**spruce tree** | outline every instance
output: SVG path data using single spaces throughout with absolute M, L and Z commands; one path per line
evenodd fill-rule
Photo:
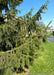
M 34 59 L 36 56 L 36 52 L 38 52 L 38 50 L 42 47 L 41 45 L 41 41 L 40 43 L 39 36 L 41 35 L 39 35 L 42 30 L 40 26 L 38 25 L 36 21 L 40 19 L 41 19 L 41 13 L 45 13 L 42 11 L 45 9 L 47 9 L 48 2 L 48 0 L 46 4 L 42 5 L 40 9 L 38 11 L 33 17 L 32 14 L 31 15 L 33 9 L 32 9 L 28 12 L 29 13 L 25 15 L 17 18 L 14 17 L 16 17 L 17 9 L 16 11 L 16 6 L 20 4 L 23 0 L 15 0 L 11 1 L 13 0 L 7 1 L 9 0 L 5 1 L 4 2 L 3 4 L 2 1 L 4 0 L 0 0 L 0 4 L 4 5 L 3 6 L 3 8 L 1 8 L 1 12 L 4 8 L 6 11 L 5 11 L 7 15 L 7 22 L 4 21 L 3 16 L 0 17 L 3 19 L 2 22 L 0 20 L 0 36 L 1 34 L 0 39 L 0 45 L 1 43 L 0 48 L 1 51 L 5 51 L 7 52 L 0 52 L 0 58 L 1 60 L 0 65 L 0 69 L 3 69 L 8 67 L 11 71 L 11 68 L 14 72 L 15 71 L 17 70 L 18 72 L 25 68 L 25 67 L 29 68 L 29 64 L 32 64 Z M 35 35 L 31 34 L 35 32 Z M 8 3 L 10 8 L 9 10 L 8 5 Z M 10 51 L 6 51 L 8 50 L 10 50 Z M 27 37 L 25 36 L 28 35 Z

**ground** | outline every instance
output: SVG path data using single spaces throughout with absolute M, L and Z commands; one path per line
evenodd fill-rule
M 31 73 L 31 75 L 50 75 L 54 75 L 54 43 L 50 42 L 46 43 L 42 43 L 45 50 L 42 52 L 41 51 L 42 56 L 41 56 L 37 59 L 35 59 L 33 66 L 32 66 L 28 75 Z M 32 74 L 32 73 L 33 73 L 34 74 Z

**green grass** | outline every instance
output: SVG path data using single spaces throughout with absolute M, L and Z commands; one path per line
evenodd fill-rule
M 48 41 L 47 43 L 43 43 L 42 41 L 42 43 L 45 50 L 43 52 L 39 52 L 43 55 L 39 57 L 40 58 L 35 59 L 34 63 L 32 67 L 30 67 L 30 71 L 28 75 L 54 75 L 54 43 Z
M 20 73 L 20 74 L 13 73 L 13 75 L 26 75 L 24 73 Z

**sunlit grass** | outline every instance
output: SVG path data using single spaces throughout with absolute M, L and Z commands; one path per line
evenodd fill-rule
M 41 75 L 46 75 L 47 72 L 47 75 L 54 75 L 54 43 L 48 41 L 47 43 L 44 43 L 42 41 L 43 46 L 45 50 L 43 52 L 40 52 L 43 55 L 39 57 L 38 59 L 35 59 L 33 66 L 32 66 L 28 75 L 31 74 L 31 75 L 36 75 L 37 74 L 37 75 L 40 75 L 41 74 Z M 41 73 L 42 73 L 42 74 Z
M 20 74 L 13 73 L 13 75 L 26 75 L 24 73 L 20 73 Z

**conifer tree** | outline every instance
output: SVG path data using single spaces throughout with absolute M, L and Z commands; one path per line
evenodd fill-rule
M 5 0 L 6 1 L 0 0 L 0 8 L 1 6 L 0 11 L 0 15 L 1 13 L 0 20 L 0 32 L 1 30 L 0 35 L 1 35 L 0 38 L 0 45 L 1 43 L 0 47 L 0 51 L 4 50 L 5 51 L 10 49 L 14 47 L 15 47 L 16 41 L 13 41 L 17 38 L 13 36 L 16 36 L 16 34 L 18 31 L 19 30 L 15 28 L 18 28 L 16 27 L 17 25 L 17 21 L 15 17 L 16 17 L 17 9 L 16 11 L 16 6 L 20 4 L 22 4 L 20 3 L 24 0 L 15 0 L 17 1 L 13 0 L 14 1 L 10 0 L 11 1 Z M 2 10 L 5 9 L 5 12 L 7 16 L 6 19 L 7 19 L 6 23 L 3 17 Z M 9 6 L 8 7 L 8 5 L 9 5 Z
M 16 7 L 17 6 L 21 4 L 23 0 L 0 0 L 0 23 L 4 21 L 3 16 L 2 18 L 3 14 L 2 16 L 2 10 L 6 10 L 5 11 L 7 15 L 7 12 L 11 11 L 13 9 L 15 14 L 16 10 L 17 12 Z
M 16 20 L 15 16 L 16 18 L 16 11 L 17 13 L 16 6 L 20 4 L 23 0 L 12 0 L 14 1 L 10 0 L 11 1 L 5 0 L 3 4 L 2 1 L 4 0 L 0 0 L 0 4 L 4 5 L 3 6 L 3 8 L 1 8 L 1 12 L 4 8 L 6 10 L 7 18 L 7 22 L 2 21 L 0 24 L 0 45 L 1 43 L 0 48 L 1 51 L 6 51 L 8 52 L 0 53 L 0 56 L 2 57 L 0 57 L 2 64 L 0 62 L 0 69 L 7 68 L 7 67 L 11 67 L 12 71 L 14 68 L 15 72 L 17 70 L 18 72 L 19 68 L 21 70 L 25 68 L 26 67 L 24 66 L 29 67 L 29 64 L 32 64 L 34 59 L 36 55 L 36 53 L 41 47 L 41 43 L 38 37 L 38 36 L 42 30 L 40 26 L 38 25 L 36 21 L 40 19 L 41 19 L 41 13 L 45 13 L 42 11 L 45 9 L 47 9 L 48 2 L 48 0 L 46 4 L 42 5 L 40 9 L 38 11 L 33 17 L 32 14 L 31 15 L 33 9 L 32 9 L 27 13 L 29 14 L 27 14 L 22 17 L 17 18 Z M 30 35 L 32 35 L 32 32 L 35 32 L 36 35 L 31 37 Z M 9 9 L 7 4 L 9 4 L 10 9 Z M 28 34 L 29 34 L 27 38 L 26 35 Z M 11 50 L 12 51 L 7 51 L 7 50 Z M 3 19 L 2 15 L 1 18 Z

